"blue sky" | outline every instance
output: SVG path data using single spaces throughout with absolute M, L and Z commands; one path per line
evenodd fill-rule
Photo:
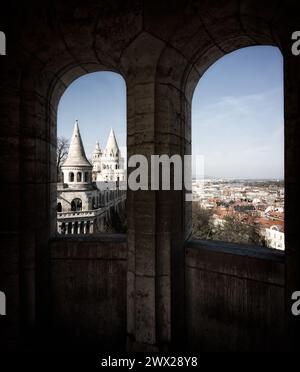
M 59 103 L 57 119 L 57 132 L 58 136 L 63 136 L 70 139 L 72 134 L 73 127 L 76 119 L 78 120 L 81 134 L 87 157 L 90 158 L 95 147 L 96 140 L 98 140 L 102 149 L 105 147 L 111 127 L 113 128 L 123 157 L 126 152 L 126 85 L 124 79 L 118 74 L 111 72 L 98 72 L 88 74 L 81 77 L 74 81 L 65 91 Z
M 283 178 L 284 166 L 284 155 L 283 80 L 283 58 L 278 48 L 258 46 L 240 49 L 223 57 L 210 67 L 200 80 L 195 90 L 192 105 L 192 126 L 193 154 L 198 154 L 204 156 L 204 175 L 209 176 L 235 178 Z
M 283 162 L 284 158 L 283 133 L 283 62 L 281 54 L 277 48 L 257 46 L 241 49 L 227 55 L 219 60 L 207 70 L 197 85 L 192 102 L 192 131 L 193 153 L 204 157 L 204 176 L 213 177 L 242 178 L 283 178 Z M 82 76 L 70 85 L 61 98 L 58 111 L 58 134 L 70 138 L 75 119 L 78 119 L 87 155 L 90 159 L 96 141 L 99 138 L 101 148 L 105 146 L 110 128 L 114 128 L 121 151 L 124 157 L 126 142 L 126 86 L 122 76 L 109 72 L 99 72 Z

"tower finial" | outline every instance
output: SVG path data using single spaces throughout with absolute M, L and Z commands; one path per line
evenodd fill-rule
M 95 154 L 96 153 L 97 153 L 101 152 L 100 143 L 99 145 L 99 140 L 96 140 Z

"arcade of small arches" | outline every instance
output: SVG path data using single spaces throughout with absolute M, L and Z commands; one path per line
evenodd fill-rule
M 76 176 L 76 182 L 84 182 L 86 183 L 90 181 L 89 174 L 88 172 L 79 172 L 75 173 L 73 172 L 69 172 L 68 175 L 68 181 L 71 182 L 75 182 L 75 174 Z M 62 182 L 64 182 L 64 180 L 65 176 L 63 172 L 62 175 Z
M 100 192 L 96 196 L 90 197 L 92 196 L 88 197 L 88 202 L 87 206 L 85 210 L 94 210 L 103 207 L 109 203 L 120 198 L 124 198 L 126 195 L 125 190 L 105 190 Z M 67 212 L 70 211 L 81 211 L 83 208 L 83 203 L 81 199 L 76 197 L 69 202 L 65 201 L 63 209 L 63 201 L 59 201 L 57 204 L 57 212 L 62 212 L 63 210 Z

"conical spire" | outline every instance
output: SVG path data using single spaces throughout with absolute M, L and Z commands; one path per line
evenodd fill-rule
M 116 157 L 114 156 L 119 156 L 119 149 L 115 135 L 115 134 L 112 128 L 111 128 L 107 143 L 105 150 L 105 155 L 107 156 L 111 156 Z
M 96 142 L 96 146 L 94 152 L 94 154 L 101 154 L 102 153 L 101 150 L 98 139 Z
M 78 120 L 76 120 L 74 127 L 70 145 L 67 158 L 65 162 L 63 163 L 63 167 L 68 166 L 68 167 L 73 166 L 87 166 L 91 167 L 90 163 L 87 159 L 85 153 L 81 137 L 78 122 Z

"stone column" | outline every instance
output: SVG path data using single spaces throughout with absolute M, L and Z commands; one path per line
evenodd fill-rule
M 179 343 L 184 346 L 184 242 L 190 231 L 190 218 L 185 201 L 185 190 L 174 190 L 172 181 L 170 191 L 151 190 L 151 180 L 148 179 L 148 190 L 133 191 L 128 188 L 127 197 L 128 233 L 128 262 L 127 313 L 128 349 L 133 350 L 167 350 Z M 190 108 L 191 94 L 186 94 L 184 83 L 184 73 L 189 62 L 179 53 L 154 37 L 145 33 L 140 35 L 124 57 L 129 65 L 129 76 L 127 80 L 128 96 L 128 138 L 127 143 L 128 157 L 135 154 L 144 155 L 148 161 L 149 175 L 151 166 L 151 155 L 182 155 L 190 153 Z M 131 171 L 128 167 L 129 178 Z
M 129 350 L 168 350 L 177 337 L 183 344 L 184 304 L 184 242 L 186 234 L 184 190 L 174 191 L 172 180 L 170 191 L 151 190 L 151 178 L 148 182 L 148 190 L 133 191 L 129 189 L 127 194 L 128 218 L 128 296 L 127 308 L 128 318 Z M 127 82 L 128 94 L 128 139 L 127 143 L 128 157 L 135 154 L 144 155 L 148 161 L 149 176 L 151 167 L 151 155 L 183 155 L 191 150 L 185 146 L 190 140 L 190 131 L 185 128 L 185 120 L 187 100 L 180 84 L 187 61 L 179 54 L 165 48 L 170 58 L 165 58 L 162 50 L 165 46 L 162 42 L 148 35 L 141 35 L 135 45 L 138 51 L 131 67 L 132 75 Z M 174 66 L 181 66 L 180 71 L 174 72 Z
M 156 237 L 155 233 L 156 219 L 156 194 L 150 190 L 142 190 L 134 191 L 128 190 L 127 198 L 128 238 L 128 263 L 127 286 L 127 320 L 128 350 L 158 350 L 157 325 L 156 281 L 157 277 L 156 266 Z M 128 117 L 127 126 L 127 154 L 128 158 L 132 155 L 137 154 L 145 156 L 150 163 L 151 155 L 155 153 L 155 75 L 157 62 L 163 43 L 146 33 L 142 33 L 124 55 L 124 68 L 128 69 L 127 86 L 127 113 Z M 127 168 L 130 177 L 131 169 Z

